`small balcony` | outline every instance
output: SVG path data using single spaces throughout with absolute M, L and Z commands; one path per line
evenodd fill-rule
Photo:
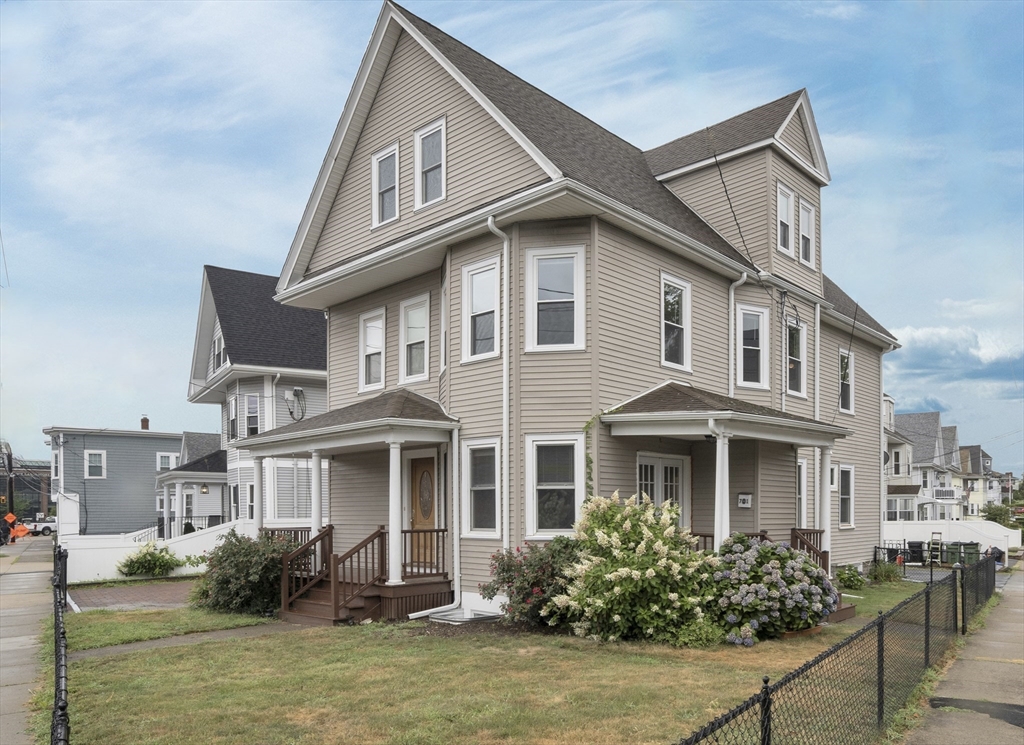
M 934 487 L 930 490 L 932 499 L 944 501 L 962 501 L 965 497 L 962 487 Z

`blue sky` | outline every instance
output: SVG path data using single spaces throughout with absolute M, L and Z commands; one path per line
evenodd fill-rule
M 185 402 L 203 263 L 278 274 L 379 11 L 380 3 L 3 2 L 0 8 L 0 222 L 6 261 L 0 298 L 0 433 L 25 457 L 45 457 L 41 427 L 55 424 L 135 429 L 143 413 L 159 431 L 217 430 L 216 410 Z M 944 424 L 958 424 L 961 444 L 983 444 L 1002 471 L 1024 469 L 1024 2 L 860 3 L 407 2 L 408 8 L 640 147 L 649 148 L 803 87 L 808 88 L 834 181 L 822 194 L 824 270 L 902 341 L 903 349 L 886 357 L 886 388 L 902 411 L 942 409 Z

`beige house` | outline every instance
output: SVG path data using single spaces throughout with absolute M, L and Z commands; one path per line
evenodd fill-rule
M 426 611 L 457 616 L 496 609 L 479 594 L 493 552 L 570 533 L 586 494 L 643 493 L 682 505 L 682 521 L 711 549 L 737 530 L 797 541 L 831 564 L 866 561 L 879 541 L 883 502 L 882 357 L 897 341 L 821 272 L 820 190 L 831 178 L 805 90 L 644 153 L 393 3 L 385 2 L 280 277 L 276 299 L 286 305 L 324 311 L 328 318 L 328 412 L 247 439 L 258 473 L 263 458 L 311 458 L 314 480 L 329 460 L 329 501 L 312 505 L 312 541 L 291 562 L 283 597 L 287 612 L 337 619 L 367 615 L 399 617 Z

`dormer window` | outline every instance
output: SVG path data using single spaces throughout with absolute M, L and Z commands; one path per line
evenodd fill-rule
M 794 256 L 793 241 L 794 211 L 795 196 L 794 192 L 779 182 L 777 189 L 777 215 L 778 225 L 777 244 L 778 250 L 791 256 Z
M 809 204 L 801 200 L 800 205 L 800 261 L 810 267 L 814 267 L 815 246 L 814 242 L 815 230 L 815 209 Z
M 372 158 L 373 170 L 372 174 L 373 180 L 374 205 L 373 210 L 373 227 L 398 219 L 398 165 L 399 151 L 397 142 L 387 148 L 376 153 Z
M 226 361 L 226 355 L 224 351 L 224 346 L 222 337 L 218 336 L 214 338 L 213 351 L 213 367 L 214 371 L 218 370 Z
M 446 166 L 445 161 L 445 119 L 443 118 L 415 131 L 415 169 L 416 175 L 415 198 L 415 210 L 445 199 Z

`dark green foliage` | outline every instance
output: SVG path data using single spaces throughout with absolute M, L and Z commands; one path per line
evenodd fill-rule
M 183 534 L 188 534 L 192 533 L 196 531 L 196 529 L 191 521 L 189 521 L 184 523 L 183 530 Z
M 897 582 L 903 579 L 901 571 L 897 565 L 893 563 L 875 561 L 872 564 L 868 574 L 869 579 L 873 582 Z
M 193 606 L 216 611 L 260 615 L 271 613 L 280 606 L 282 564 L 283 556 L 296 547 L 294 542 L 264 532 L 255 540 L 231 531 L 223 537 L 223 542 L 206 556 L 207 570 L 194 587 L 190 600 Z
M 185 562 L 172 553 L 166 546 L 157 548 L 154 542 L 148 542 L 139 551 L 126 557 L 117 567 L 119 572 L 126 576 L 144 576 L 161 577 L 170 574 L 174 569 L 185 565 Z
M 836 575 L 836 583 L 844 589 L 851 590 L 855 590 L 863 588 L 867 582 L 860 574 L 854 565 L 848 565 L 837 568 Z
M 579 548 L 577 541 L 567 537 L 558 537 L 543 543 L 527 544 L 525 552 L 519 547 L 494 554 L 491 559 L 492 580 L 481 587 L 481 595 L 489 601 L 500 595 L 508 596 L 508 602 L 502 605 L 506 620 L 513 623 L 541 624 L 540 610 L 547 603 L 549 598 L 564 591 L 566 587 L 565 569 L 578 560 Z
M 693 648 L 700 649 L 713 647 L 722 644 L 726 641 L 726 631 L 708 616 L 704 616 L 700 619 L 691 621 L 681 626 L 666 631 L 656 636 L 654 640 L 678 647 Z

